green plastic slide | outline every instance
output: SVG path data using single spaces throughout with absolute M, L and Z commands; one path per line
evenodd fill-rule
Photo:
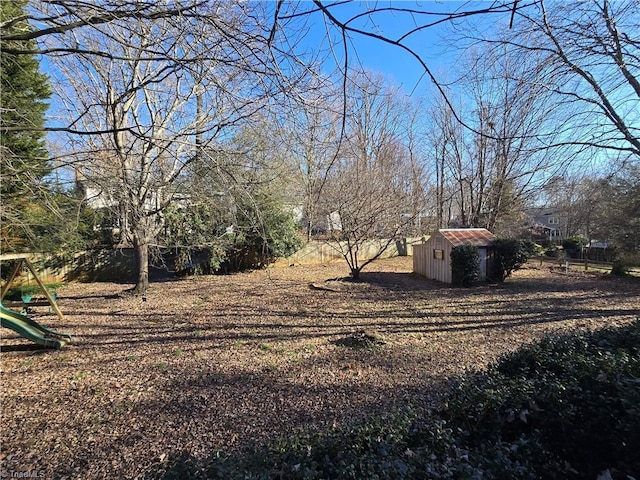
M 23 337 L 49 348 L 54 348 L 58 349 L 72 341 L 72 336 L 56 332 L 45 327 L 34 320 L 27 316 L 9 309 L 0 303 L 0 323 L 2 327 L 8 328 L 16 332 Z

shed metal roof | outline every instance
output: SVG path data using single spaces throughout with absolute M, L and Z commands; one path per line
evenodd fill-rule
M 483 247 L 491 245 L 497 238 L 495 235 L 485 228 L 469 228 L 465 229 L 440 229 L 438 232 L 454 246 L 465 245 L 473 245 L 479 247 Z

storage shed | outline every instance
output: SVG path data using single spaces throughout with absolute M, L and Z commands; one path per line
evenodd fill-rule
M 447 283 L 452 283 L 451 257 L 451 251 L 455 246 L 464 245 L 475 245 L 478 249 L 480 265 L 480 280 L 486 280 L 487 272 L 491 270 L 492 246 L 496 239 L 495 235 L 485 228 L 468 228 L 466 229 L 441 229 L 431 235 L 425 243 L 414 245 L 413 252 L 413 271 L 431 279 Z

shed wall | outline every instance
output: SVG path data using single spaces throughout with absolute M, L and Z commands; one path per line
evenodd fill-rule
M 425 258 L 427 250 L 425 244 L 414 245 L 413 252 L 413 272 L 417 273 L 423 276 L 426 276 L 427 269 L 426 264 L 426 258 Z
M 442 236 L 438 234 L 434 234 L 424 244 L 414 245 L 413 256 L 414 271 L 428 278 L 447 283 L 452 283 L 451 263 L 450 256 L 452 248 L 451 243 Z M 442 258 L 436 258 L 436 251 L 442 251 Z

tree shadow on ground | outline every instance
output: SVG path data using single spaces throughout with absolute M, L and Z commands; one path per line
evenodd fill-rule
M 431 405 L 448 378 L 464 369 L 494 359 L 496 355 L 557 328 L 592 327 L 640 315 L 639 290 L 628 283 L 560 278 L 515 278 L 498 287 L 453 288 L 407 272 L 368 272 L 360 283 L 348 283 L 341 292 L 311 290 L 300 276 L 265 282 L 262 276 L 238 276 L 223 283 L 203 279 L 176 283 L 159 292 L 157 307 L 109 296 L 117 287 L 75 288 L 78 297 L 66 297 L 65 330 L 81 340 L 59 356 L 41 356 L 35 366 L 18 360 L 7 377 L 48 381 L 57 375 L 56 387 L 45 389 L 47 402 L 41 410 L 23 409 L 25 383 L 11 382 L 5 401 L 16 420 L 11 445 L 24 455 L 34 451 L 32 439 L 48 429 L 60 449 L 53 455 L 51 445 L 37 452 L 52 478 L 68 477 L 101 478 L 128 478 L 140 472 L 139 478 L 182 478 L 179 472 L 215 461 L 215 450 L 238 456 L 245 445 L 262 444 L 300 429 L 324 431 L 347 422 L 416 404 Z M 384 345 L 340 341 L 362 330 L 381 333 Z M 72 301 L 86 295 L 87 302 Z
M 553 274 L 535 278 L 519 277 L 517 273 L 502 283 L 488 282 L 479 282 L 469 287 L 457 287 L 430 279 L 413 272 L 394 272 L 372 271 L 370 272 L 362 272 L 360 280 L 355 280 L 350 277 L 343 277 L 333 280 L 356 285 L 367 285 L 397 292 L 435 292 L 450 297 L 471 296 L 484 294 L 487 290 L 534 291 L 567 291 L 589 289 L 614 292 L 618 294 L 627 294 L 626 289 L 635 290 L 640 286 L 640 278 L 632 277 L 612 277 L 608 275 L 592 276 Z
M 34 352 L 31 354 L 43 354 L 57 351 L 54 349 L 45 347 L 35 343 L 28 344 L 24 344 L 2 345 L 0 348 L 0 352 Z
M 190 375 L 167 385 L 165 392 L 182 392 L 137 407 L 131 414 L 170 415 L 172 424 L 188 425 L 193 416 L 206 415 L 220 422 L 217 426 L 212 422 L 209 427 L 227 429 L 236 439 L 234 444 L 210 450 L 204 455 L 178 445 L 160 462 L 153 467 L 146 478 L 168 479 L 209 478 L 217 462 L 242 458 L 257 452 L 266 452 L 270 446 L 300 435 L 323 435 L 338 428 L 347 430 L 356 429 L 373 417 L 384 418 L 398 412 L 419 411 L 426 412 L 438 405 L 442 395 L 451 385 L 450 381 L 434 382 L 428 390 L 417 386 L 387 387 L 368 385 L 352 386 L 347 390 L 336 387 L 334 399 L 328 398 L 327 391 L 317 386 L 302 386 L 268 372 L 250 374 L 197 376 Z M 273 408 L 280 408 L 281 415 L 262 415 Z M 213 405 L 207 405 L 204 397 L 216 396 L 217 400 Z M 233 419 L 233 424 L 224 425 L 224 418 Z M 343 401 L 346 394 L 353 400 L 347 404 Z M 183 395 L 188 391 L 196 391 L 199 395 Z M 325 399 L 321 405 L 314 404 L 315 399 Z M 248 398 L 252 399 L 248 405 L 244 400 Z M 248 424 L 248 429 L 242 430 Z
M 447 285 L 430 280 L 416 273 L 393 272 L 373 271 L 361 272 L 359 280 L 349 276 L 328 279 L 327 281 L 339 282 L 347 285 L 351 284 L 358 285 L 368 285 L 382 287 L 389 290 L 401 291 L 419 291 L 428 288 L 447 287 Z

